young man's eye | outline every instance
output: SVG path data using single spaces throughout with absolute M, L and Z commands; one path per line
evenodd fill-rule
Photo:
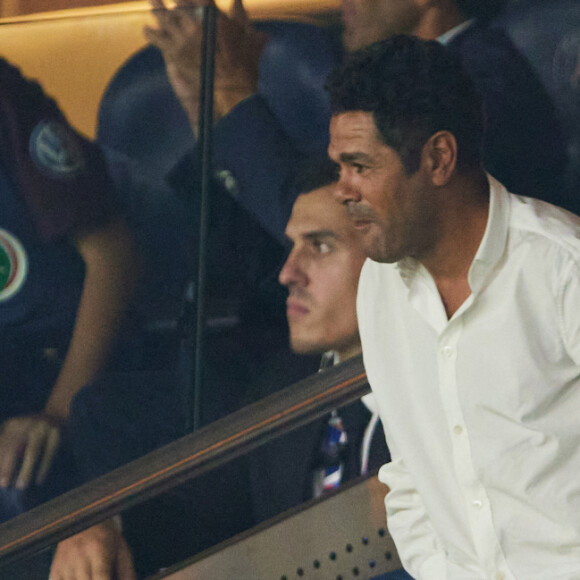
M 326 254 L 330 252 L 331 248 L 329 244 L 325 242 L 321 242 L 316 245 L 317 249 L 320 254 Z
M 353 167 L 356 173 L 359 174 L 363 173 L 367 168 L 366 166 L 359 164 L 353 164 Z

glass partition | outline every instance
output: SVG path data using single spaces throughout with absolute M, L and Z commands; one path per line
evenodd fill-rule
M 333 247 L 317 234 L 338 228 L 331 206 L 302 204 L 290 231 L 285 231 L 299 194 L 331 188 L 325 165 L 330 113 L 323 86 L 327 74 L 343 56 L 339 0 L 244 0 L 247 14 L 222 1 L 213 42 L 202 45 L 203 31 L 209 28 L 202 9 L 162 7 L 153 14 L 148 2 L 133 2 L 0 19 L 0 54 L 41 85 L 85 142 L 70 134 L 61 118 L 43 119 L 38 104 L 25 113 L 25 132 L 11 131 L 21 120 L 9 106 L 0 109 L 0 127 L 12 140 L 5 152 L 8 160 L 21 151 L 20 166 L 2 160 L 0 182 L 9 200 L 0 220 L 0 321 L 6 320 L 0 344 L 4 389 L 0 404 L 2 426 L 12 417 L 30 416 L 34 425 L 65 372 L 74 395 L 68 416 L 42 422 L 46 449 L 58 447 L 52 438 L 60 426 L 63 443 L 44 485 L 31 484 L 26 494 L 17 489 L 15 474 L 2 501 L 16 510 L 35 507 L 52 496 L 104 476 L 136 460 L 147 475 L 150 461 L 168 466 L 179 463 L 170 450 L 187 448 L 192 427 L 206 429 L 217 423 L 229 434 L 231 414 L 245 409 L 243 426 L 251 431 L 255 403 L 274 393 L 282 416 L 285 403 L 299 404 L 282 389 L 360 352 L 357 330 L 339 324 L 354 317 L 354 293 L 362 259 L 354 258 L 352 270 L 322 284 L 323 292 L 305 290 L 301 281 L 309 274 L 298 266 L 292 247 L 318 255 L 332 254 Z M 367 430 L 379 433 L 376 409 L 356 401 L 309 423 L 188 483 L 177 477 L 158 497 L 129 502 L 122 515 L 124 537 L 129 543 L 139 575 L 143 578 L 316 496 L 321 489 L 373 469 L 390 458 L 384 445 L 371 454 Z M 546 27 L 551 6 L 514 1 L 501 22 L 546 88 L 562 119 L 570 161 L 565 178 L 578 190 L 578 110 L 580 15 L 576 4 L 563 0 L 551 13 L 564 28 Z M 74 340 L 87 279 L 110 291 L 105 301 L 123 322 L 103 338 L 103 322 L 112 310 L 106 308 L 84 325 L 91 331 Z M 109 233 L 113 225 L 112 270 L 94 270 L 84 242 Z M 9 566 L 9 580 L 46 578 L 52 550 L 36 558 Z M 78 386 L 88 365 L 70 371 L 70 348 L 94 354 L 99 335 L 110 353 L 93 365 L 91 377 Z M 202 83 L 208 64 L 215 99 L 203 101 Z M 22 473 L 26 444 L 15 446 L 13 474 Z M 67 198 L 52 194 L 53 183 L 66 183 Z M 74 191 L 77 170 L 84 175 L 82 191 Z M 15 518 L 0 526 L 0 536 L 11 531 Z M 41 458 L 31 471 L 43 473 Z M 362 462 L 358 452 L 366 445 L 367 454 Z M 124 478 L 123 491 L 134 484 Z M 52 196 L 43 198 L 46 183 Z
M 285 140 L 270 173 L 264 169 L 266 140 L 262 140 L 245 97 L 234 102 L 227 99 L 237 87 L 216 86 L 216 93 L 227 102 L 216 99 L 213 145 L 210 175 L 207 244 L 203 277 L 206 282 L 203 318 L 203 355 L 200 396 L 193 396 L 198 338 L 196 320 L 200 283 L 198 272 L 204 158 L 198 137 L 200 113 L 183 107 L 169 82 L 161 49 L 148 43 L 143 31 L 146 25 L 156 30 L 177 12 L 155 18 L 146 2 L 137 2 L 6 19 L 0 23 L 0 42 L 4 58 L 21 69 L 22 74 L 37 81 L 56 102 L 74 129 L 101 148 L 115 187 L 120 213 L 130 226 L 139 252 L 141 275 L 108 361 L 73 400 L 69 420 L 62 432 L 75 469 L 69 467 L 62 490 L 97 477 L 187 434 L 194 406 L 198 413 L 198 426 L 203 426 L 318 371 L 323 348 L 306 349 L 306 354 L 291 352 L 286 319 L 286 292 L 277 279 L 289 249 L 283 232 L 292 207 L 288 181 L 295 153 L 326 154 L 328 111 L 322 87 L 324 77 L 340 53 L 337 2 L 246 2 L 256 32 L 248 47 L 262 57 L 253 81 L 264 101 L 257 104 L 279 121 L 273 138 Z M 255 512 L 251 478 L 260 480 L 255 489 L 263 487 L 266 463 L 257 455 L 252 465 L 239 459 L 194 483 L 187 484 L 123 513 L 124 534 L 131 544 L 140 573 L 145 575 L 205 548 L 311 496 L 311 492 L 296 488 L 285 505 L 270 505 L 262 515 Z M 61 370 L 71 342 L 46 340 L 30 348 L 51 365 L 51 381 Z M 197 26 L 199 44 L 204 23 L 199 10 L 183 10 L 190 26 Z M 310 459 L 316 459 L 320 425 L 307 435 Z M 204 531 L 199 538 L 181 541 L 193 518 Z M 200 70 L 188 81 L 194 100 L 200 99 Z M 299 111 L 289 105 L 301 94 L 308 95 Z M 192 47 L 191 56 L 201 66 L 202 47 Z M 56 242 L 75 246 L 74 237 L 67 234 Z M 153 520 L 157 531 L 151 536 L 142 532 Z M 79 304 L 70 302 L 69 326 Z M 21 562 L 23 578 L 34 572 Z M 48 384 L 42 396 L 49 397 L 53 383 Z M 155 543 L 157 555 L 151 555 L 150 544 Z M 225 82 L 218 69 L 216 83 Z M 211 500 L 216 509 L 204 509 Z

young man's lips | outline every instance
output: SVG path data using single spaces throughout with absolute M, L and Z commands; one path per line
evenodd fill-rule
M 290 317 L 295 317 L 302 316 L 309 313 L 309 309 L 301 303 L 295 299 L 289 298 L 287 301 L 287 315 Z

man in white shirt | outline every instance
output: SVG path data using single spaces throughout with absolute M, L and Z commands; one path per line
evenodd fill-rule
M 341 174 L 335 197 L 347 207 L 368 256 L 361 275 L 357 303 L 365 366 L 377 400 L 393 461 L 381 469 L 380 478 L 390 489 L 385 501 L 389 528 L 406 569 L 418 580 L 571 580 L 580 577 L 580 430 L 577 419 L 580 408 L 580 219 L 544 202 L 513 195 L 483 170 L 480 154 L 482 119 L 478 94 L 454 57 L 441 44 L 404 37 L 396 37 L 358 52 L 328 82 L 334 114 L 331 122 L 329 155 L 340 165 Z

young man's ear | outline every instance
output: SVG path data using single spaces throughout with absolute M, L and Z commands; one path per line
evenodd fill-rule
M 426 163 L 433 185 L 440 186 L 446 185 L 449 180 L 455 171 L 457 163 L 457 143 L 453 134 L 448 131 L 439 131 L 431 136 L 423 147 L 422 160 Z

